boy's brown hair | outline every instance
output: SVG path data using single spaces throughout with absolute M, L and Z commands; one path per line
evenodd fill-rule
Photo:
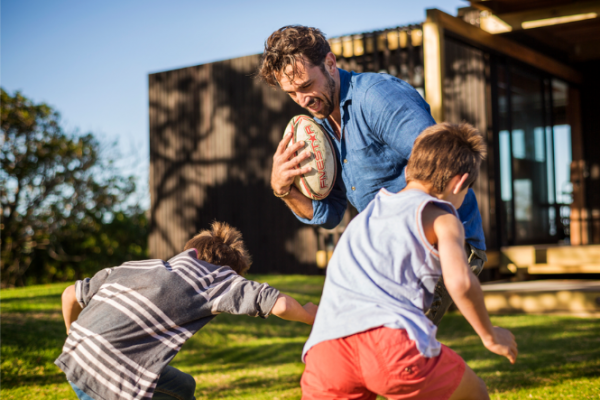
M 450 179 L 457 175 L 470 174 L 463 187 L 471 187 L 478 177 L 481 162 L 487 155 L 486 145 L 483 138 L 477 129 L 468 123 L 457 124 L 443 123 L 431 126 L 424 130 L 417 138 L 414 144 L 413 149 L 406 168 L 406 182 L 417 180 L 430 184 L 438 194 L 444 191 Z
M 323 63 L 327 54 L 331 51 L 330 46 L 324 35 L 319 29 L 297 25 L 285 26 L 272 33 L 266 41 L 262 59 L 258 72 L 259 77 L 272 86 L 277 86 L 278 83 L 276 77 L 279 73 L 283 72 L 288 65 L 292 65 L 293 69 L 292 76 L 287 77 L 293 82 L 296 71 L 296 61 L 302 61 L 302 56 L 314 66 L 318 66 L 324 69 Z
M 226 223 L 214 221 L 211 225 L 210 229 L 202 231 L 187 242 L 183 251 L 193 248 L 197 249 L 197 258 L 212 264 L 231 267 L 234 271 L 240 275 L 244 275 L 250 267 L 252 262 L 244 243 L 240 232 Z

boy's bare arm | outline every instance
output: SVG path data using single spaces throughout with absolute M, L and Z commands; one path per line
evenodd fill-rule
M 478 280 L 468 267 L 468 264 L 464 250 L 464 231 L 461 223 L 454 215 L 446 214 L 435 219 L 433 226 L 436 235 L 444 282 L 450 295 L 463 315 L 472 326 L 481 339 L 485 347 L 492 352 L 507 357 L 511 363 L 515 363 L 518 352 L 515 340 L 511 332 L 505 329 L 492 326 L 483 298 L 483 293 Z
M 270 313 L 286 320 L 302 322 L 311 325 L 315 322 L 314 321 L 318 307 L 310 302 L 303 306 L 290 296 L 280 293 L 273 308 Z
M 65 289 L 63 293 L 61 298 L 62 302 L 62 311 L 67 333 L 68 335 L 70 332 L 70 327 L 72 323 L 77 319 L 82 309 L 76 298 L 75 290 L 75 286 L 71 285 Z

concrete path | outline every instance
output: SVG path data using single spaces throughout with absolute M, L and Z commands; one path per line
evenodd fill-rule
M 541 280 L 539 281 L 488 283 L 482 284 L 486 306 L 490 314 L 522 313 L 545 314 L 565 314 L 583 316 L 600 317 L 600 281 L 596 280 Z

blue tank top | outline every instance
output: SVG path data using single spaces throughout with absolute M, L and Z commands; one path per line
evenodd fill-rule
M 418 190 L 409 190 L 394 194 L 382 189 L 361 213 L 352 220 L 342 236 L 329 263 L 323 293 L 314 325 L 303 351 L 303 359 L 309 349 L 320 342 L 340 338 L 381 326 L 406 330 L 410 338 L 415 341 L 420 353 L 427 357 L 439 356 L 441 347 L 435 336 L 438 328 L 423 314 L 431 305 L 435 286 L 442 274 L 438 251 L 426 240 L 423 228 L 421 214 L 427 204 L 432 203 L 458 217 L 456 210 L 450 203 L 438 199 Z

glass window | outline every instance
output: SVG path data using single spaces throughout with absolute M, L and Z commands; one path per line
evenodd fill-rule
M 523 129 L 515 129 L 512 134 L 513 146 L 512 151 L 513 149 L 513 157 L 519 159 L 526 159 L 525 136 Z
M 569 125 L 563 124 L 565 125 L 556 125 L 553 127 L 554 139 L 555 168 L 556 192 L 556 203 L 571 204 L 571 194 L 572 190 L 570 180 L 570 165 L 572 160 L 571 145 L 571 134 Z
M 509 84 L 507 68 L 500 63 L 497 67 L 498 116 L 499 136 L 500 185 L 501 198 L 500 209 L 500 215 L 499 233 L 501 245 L 512 244 L 514 228 L 513 201 L 512 157 L 511 133 L 510 128 L 510 97 L 508 93 Z
M 566 109 L 568 101 L 568 85 L 561 81 L 550 79 L 523 68 L 508 64 L 497 66 L 498 122 L 498 139 L 500 183 L 502 245 L 553 243 L 564 237 L 564 227 L 568 220 L 571 187 L 570 182 L 571 144 L 570 128 L 566 119 Z
M 501 197 L 503 201 L 508 202 L 512 200 L 512 184 L 511 167 L 510 146 L 509 131 L 505 130 L 499 132 L 500 158 L 500 167 L 501 189 Z

